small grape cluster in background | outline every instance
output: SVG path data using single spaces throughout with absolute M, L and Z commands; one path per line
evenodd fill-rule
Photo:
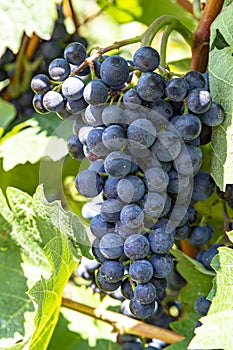
M 102 55 L 92 60 L 88 55 L 85 47 L 79 42 L 72 42 L 65 48 L 63 57 L 56 58 L 49 63 L 48 74 L 38 74 L 32 78 L 31 87 L 34 92 L 33 105 L 36 111 L 40 113 L 56 112 L 62 119 L 73 118 L 73 133 L 68 140 L 68 149 L 72 157 L 78 160 L 87 158 L 90 162 L 89 168 L 79 172 L 75 180 L 76 190 L 86 198 L 98 198 L 99 202 L 94 211 L 86 214 L 89 219 L 92 243 L 92 253 L 96 260 L 89 271 L 81 265 L 79 273 L 85 278 L 92 280 L 95 287 L 107 293 L 119 292 L 122 303 L 122 312 L 152 324 L 169 326 L 170 318 L 165 316 L 162 304 L 166 296 L 167 282 L 172 274 L 176 273 L 174 260 L 171 253 L 174 242 L 178 247 L 181 240 L 188 240 L 191 245 L 198 247 L 206 245 L 213 235 L 213 228 L 210 224 L 201 225 L 197 224 L 197 212 L 193 205 L 199 201 L 203 201 L 212 195 L 215 187 L 214 181 L 208 173 L 201 171 L 203 156 L 200 146 L 210 142 L 212 127 L 221 124 L 224 118 L 223 107 L 212 100 L 208 85 L 208 75 L 193 71 L 188 72 L 182 77 L 169 78 L 160 73 L 160 56 L 154 48 L 146 46 L 136 50 L 132 60 L 127 60 L 119 55 Z M 212 258 L 217 252 L 217 246 L 212 246 L 199 254 L 197 259 L 208 268 Z M 142 344 L 133 338 L 123 340 L 122 349 L 142 349 Z M 195 303 L 195 310 L 203 315 L 209 305 L 204 297 Z M 89 201 L 85 206 L 87 213 L 90 206 Z M 185 285 L 182 280 L 178 289 Z M 147 349 L 157 348 L 150 345 Z M 88 58 L 89 65 L 84 64 Z

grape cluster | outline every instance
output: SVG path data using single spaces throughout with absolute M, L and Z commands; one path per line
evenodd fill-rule
M 213 193 L 215 186 L 213 179 L 208 173 L 201 171 L 203 156 L 200 147 L 210 141 L 212 127 L 220 124 L 224 118 L 224 112 L 222 106 L 212 100 L 208 87 L 208 77 L 196 71 L 190 71 L 182 77 L 175 77 L 168 79 L 159 74 L 160 56 L 154 48 L 145 46 L 138 49 L 130 62 L 119 55 L 104 55 L 94 59 L 91 66 L 96 79 L 90 79 L 90 67 L 83 65 L 88 55 L 85 46 L 78 42 L 72 42 L 65 48 L 63 57 L 53 59 L 48 66 L 48 74 L 38 74 L 32 78 L 31 87 L 35 94 L 33 100 L 34 108 L 40 113 L 56 112 L 60 117 L 65 119 L 70 117 L 74 120 L 73 133 L 68 140 L 68 149 L 71 156 L 79 161 L 86 158 L 90 161 L 89 167 L 76 175 L 75 184 L 77 191 L 87 199 L 98 198 L 97 213 L 90 215 L 90 230 L 92 234 L 92 252 L 98 264 L 95 276 L 97 286 L 106 293 L 120 289 L 123 296 L 128 301 L 131 314 L 136 318 L 149 320 L 160 313 L 160 306 L 166 295 L 167 278 L 175 266 L 170 252 L 173 244 L 186 239 L 197 248 L 205 245 L 213 235 L 213 229 L 209 224 L 197 225 L 197 212 L 193 205 L 197 202 L 205 200 Z M 79 69 L 82 64 L 83 70 Z

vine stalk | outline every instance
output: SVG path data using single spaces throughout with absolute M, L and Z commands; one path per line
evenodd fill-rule
M 209 46 L 210 34 L 210 27 L 213 21 L 221 11 L 224 1 L 225 0 L 208 0 L 204 9 L 196 30 L 194 32 L 194 44 L 192 47 L 192 57 L 190 70 L 196 70 L 201 72 L 205 72 L 207 67 L 208 61 Z
M 183 336 L 170 330 L 165 329 L 147 324 L 143 322 L 129 317 L 113 311 L 105 310 L 99 308 L 95 308 L 79 303 L 67 298 L 62 298 L 62 304 L 61 306 L 87 315 L 99 320 L 103 321 L 113 326 L 115 331 L 120 334 L 131 334 L 142 337 L 151 338 L 156 338 L 161 340 L 169 344 L 175 343 L 184 339 Z

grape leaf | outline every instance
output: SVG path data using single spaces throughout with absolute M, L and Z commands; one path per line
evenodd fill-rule
M 24 32 L 30 37 L 34 32 L 40 37 L 44 39 L 48 39 L 53 29 L 56 12 L 55 0 L 48 1 L 46 0 L 37 1 L 21 0 L 10 1 L 0 0 L 0 15 L 1 19 L 0 30 L 0 57 L 8 46 L 13 52 L 17 52 L 21 42 L 22 36 Z
M 233 343 L 232 325 L 233 321 L 233 302 L 232 304 L 233 296 L 233 250 L 226 247 L 219 247 L 219 253 L 213 259 L 211 263 L 212 266 L 217 273 L 215 278 L 213 287 L 209 295 L 209 297 L 212 301 L 208 314 L 200 319 L 203 325 L 195 330 L 196 335 L 192 340 L 187 349 L 195 349 L 199 348 L 210 349 L 220 349 L 227 350 L 231 348 Z
M 46 156 L 55 161 L 63 158 L 67 153 L 67 146 L 66 141 L 68 137 L 72 132 L 72 121 L 68 120 L 62 121 L 56 114 L 52 113 L 45 116 L 36 114 L 31 118 L 22 123 L 15 126 L 7 133 L 4 136 L 0 141 L 0 155 L 3 159 L 3 168 L 6 172 L 19 164 L 24 164 L 27 162 L 34 164 L 42 158 Z
M 182 334 L 187 338 L 183 340 L 175 343 L 165 348 L 168 350 L 187 350 L 187 347 L 194 334 L 194 330 L 196 323 L 198 319 L 198 315 L 196 314 L 188 313 L 188 314 L 181 318 L 180 320 L 170 323 L 170 327 L 176 332 Z
M 211 173 L 216 183 L 220 188 L 221 190 L 225 190 L 226 184 L 233 183 L 233 175 L 231 170 L 233 166 L 233 137 L 232 139 L 233 127 L 232 119 L 233 113 L 233 106 L 232 102 L 233 98 L 233 68 L 232 64 L 233 46 L 233 24 L 232 20 L 233 12 L 233 6 L 226 6 L 212 24 L 211 29 L 210 45 L 211 49 L 209 56 L 209 65 L 210 89 L 213 100 L 222 104 L 225 111 L 225 119 L 221 125 L 213 128 L 211 147 L 212 145 L 212 156 Z
M 209 271 L 203 267 L 201 267 L 201 264 L 187 256 L 187 255 L 178 250 L 172 250 L 172 254 L 176 259 L 178 261 L 176 267 L 178 271 L 187 282 L 187 285 L 183 287 L 179 295 L 179 298 L 186 307 L 188 312 L 194 312 L 194 303 L 197 298 L 202 295 L 208 295 L 209 292 L 212 286 L 213 274 Z
M 10 124 L 14 119 L 16 116 L 16 110 L 13 104 L 10 103 L 0 98 L 0 137 L 2 136 L 5 130 Z
M 139 4 L 139 0 L 129 0 L 126 2 L 123 0 L 117 0 L 113 2 L 109 2 L 108 0 L 97 0 L 97 4 L 116 20 L 119 23 L 125 23 L 137 20 L 141 15 L 142 13 L 142 9 L 140 5 Z
M 45 200 L 42 188 L 40 185 L 33 197 L 15 188 L 7 188 L 7 203 L 2 193 L 0 193 L 0 275 L 1 279 L 0 292 L 0 348 L 9 349 L 23 349 L 28 343 L 31 349 L 46 349 L 59 316 L 62 292 L 81 254 L 88 255 L 89 245 L 85 230 L 74 214 L 65 212 L 62 208 L 60 202 L 49 203 Z
M 173 249 L 171 253 L 175 258 L 177 262 L 176 266 L 177 270 L 187 282 L 187 285 L 182 288 L 180 292 L 178 297 L 181 301 L 184 308 L 182 317 L 177 321 L 170 324 L 171 328 L 175 331 L 185 336 L 185 339 L 180 342 L 173 344 L 168 347 L 169 350 L 186 350 L 187 346 L 194 335 L 194 329 L 199 316 L 194 310 L 194 303 L 198 296 L 204 295 L 208 295 L 212 285 L 212 281 L 213 277 L 212 273 L 203 267 L 196 260 L 192 259 L 182 252 L 178 250 Z

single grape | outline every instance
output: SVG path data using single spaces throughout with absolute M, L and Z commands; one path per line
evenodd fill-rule
M 194 177 L 193 190 L 192 195 L 192 199 L 196 201 L 201 201 L 205 200 L 210 197 L 213 193 L 215 188 L 215 183 L 211 175 L 205 172 L 199 171 Z
M 177 172 L 184 175 L 194 175 L 200 170 L 202 163 L 203 159 L 203 155 L 201 149 L 195 146 L 189 145 L 184 146 L 184 144 L 181 149 L 181 151 L 177 157 L 173 162 L 173 165 Z
M 155 101 L 150 103 L 149 108 L 153 110 L 154 113 L 155 111 L 155 115 L 158 120 L 160 120 L 160 122 L 164 122 L 164 118 L 169 121 L 170 121 L 173 116 L 174 112 L 173 107 L 171 103 L 167 101 L 162 99 L 159 99 Z
M 131 234 L 128 238 L 127 237 L 124 243 L 124 252 L 127 257 L 133 260 L 143 259 L 144 258 L 149 254 L 150 250 L 150 244 L 147 238 L 141 234 L 133 233 L 135 234 Z
M 168 82 L 165 89 L 166 96 L 171 100 L 177 102 L 181 102 L 186 96 L 188 92 L 188 88 L 189 88 L 187 83 L 184 79 L 180 78 L 174 78 L 169 81 Z
M 71 71 L 70 66 L 67 60 L 62 58 L 56 58 L 50 62 L 48 69 L 48 72 L 51 78 L 56 81 L 64 81 L 69 76 L 70 72 Z
M 73 42 L 66 46 L 66 47 L 64 51 L 64 58 L 70 63 L 74 65 L 79 66 L 86 58 L 87 53 L 86 50 L 85 46 L 79 42 Z
M 77 135 L 73 134 L 71 134 L 68 139 L 67 142 L 67 146 L 69 154 L 75 159 L 80 160 L 84 159 L 85 155 L 84 157 L 83 149 L 83 145 L 80 141 Z
M 205 88 L 205 79 L 202 73 L 201 73 L 197 71 L 194 70 L 190 71 L 185 74 L 183 79 L 187 82 L 189 87 L 189 91 L 190 91 L 196 88 Z
M 110 222 L 117 222 L 120 218 L 120 213 L 123 207 L 123 203 L 118 199 L 112 198 L 108 198 L 110 199 L 106 199 L 101 206 L 101 215 L 104 220 Z
M 143 305 L 145 304 L 142 304 L 138 301 L 135 299 L 131 299 L 130 302 L 130 310 L 135 317 L 140 319 L 144 319 L 147 318 L 153 314 L 156 310 L 157 306 L 157 302 L 155 301 L 149 304 Z
M 75 180 L 75 185 L 78 192 L 85 197 L 90 198 L 92 198 L 98 195 L 102 191 L 103 187 L 103 180 L 101 176 L 96 172 L 92 170 L 84 170 L 80 172 L 79 172 Z
M 112 55 L 114 56 L 107 57 L 102 63 L 100 69 L 100 76 L 104 83 L 112 87 L 116 87 L 120 85 L 125 83 L 127 81 L 129 73 L 129 68 L 126 60 L 123 58 L 117 55 Z
M 127 278 L 123 280 L 121 284 L 121 292 L 124 297 L 124 298 L 129 299 L 129 300 L 133 298 L 134 293 L 133 292 L 132 284 L 130 282 L 128 278 Z
M 171 121 L 172 124 L 175 128 L 184 141 L 190 141 L 195 139 L 199 136 L 201 132 L 202 126 L 200 119 L 196 116 L 192 114 L 184 114 L 181 116 L 175 116 Z
M 145 192 L 145 187 L 144 183 L 140 177 L 132 175 L 128 175 L 124 178 L 120 180 L 118 184 L 117 182 L 117 193 L 119 197 L 123 202 L 128 203 L 136 202 L 140 200 L 143 196 Z
M 203 316 L 205 316 L 208 312 L 209 308 L 211 304 L 211 301 L 206 299 L 206 297 L 205 296 L 201 296 L 196 299 L 194 304 L 194 308 L 197 313 Z
M 44 94 L 51 89 L 51 85 L 50 80 L 48 76 L 44 74 L 38 74 L 34 76 L 31 81 L 31 89 L 37 94 Z
M 128 142 L 134 147 L 140 149 L 148 148 L 155 142 L 156 136 L 156 130 L 152 123 L 149 120 L 145 119 L 138 119 L 134 121 L 128 126 L 127 133 Z
M 110 283 L 105 280 L 102 276 L 99 270 L 96 276 L 96 283 L 99 288 L 103 291 L 107 292 L 111 292 L 116 290 L 120 287 L 121 283 L 121 281 L 113 283 Z
M 45 95 L 39 94 L 35 94 L 33 98 L 32 103 L 33 107 L 37 113 L 42 114 L 46 114 L 50 112 L 44 107 L 43 102 L 43 96 Z
M 85 100 L 88 104 L 94 105 L 104 103 L 106 100 L 108 96 L 108 90 L 105 84 L 100 80 L 92 80 L 86 85 L 83 91 L 83 96 Z
M 120 214 L 120 219 L 123 224 L 124 225 L 130 228 L 135 229 L 139 228 L 142 224 L 144 219 L 144 215 L 143 211 L 138 205 L 134 204 L 129 204 L 125 206 L 124 206 Z
M 159 161 L 168 162 L 173 160 L 176 159 L 179 154 L 181 150 L 181 141 L 179 136 L 173 132 L 167 131 L 161 131 L 157 133 L 157 139 L 151 148 L 152 153 L 157 157 Z
M 218 103 L 214 102 L 213 101 L 209 109 L 204 113 L 198 115 L 203 124 L 204 124 L 211 127 L 220 125 L 223 122 L 225 115 L 223 107 Z
M 75 76 L 71 76 L 69 77 L 63 81 L 62 86 L 62 92 L 65 97 L 70 99 L 72 100 L 76 100 L 80 99 L 83 95 L 84 85 L 83 81 L 79 78 Z
M 51 112 L 58 112 L 64 109 L 64 99 L 62 95 L 59 92 L 51 90 L 51 91 L 46 92 L 43 97 L 43 104 L 46 109 Z
M 90 131 L 87 136 L 86 143 L 87 146 L 90 151 L 91 152 L 97 156 L 101 157 L 105 157 L 109 152 L 109 151 L 104 145 L 102 141 L 102 136 L 104 131 L 104 127 L 97 127 L 90 130 Z
M 199 114 L 204 113 L 210 108 L 212 101 L 212 99 L 209 91 L 203 88 L 195 88 L 197 89 L 193 89 L 188 95 L 186 99 L 187 105 L 190 111 L 196 114 Z
M 153 275 L 153 267 L 151 263 L 147 260 L 135 260 L 130 266 L 129 270 L 129 274 L 132 280 L 138 283 L 145 283 L 149 282 Z
M 213 269 L 210 264 L 215 255 L 217 255 L 219 253 L 218 248 L 224 245 L 220 244 L 212 244 L 207 250 L 203 251 L 201 251 L 202 255 L 201 256 L 200 262 L 208 269 L 213 270 Z
M 104 261 L 99 270 L 101 275 L 105 281 L 109 282 L 110 283 L 115 283 L 121 281 L 123 277 L 124 273 L 124 268 L 123 264 L 119 261 L 111 260 L 107 260 L 105 261 Z M 100 251 L 101 249 L 101 240 L 100 242 Z
M 160 57 L 158 52 L 153 48 L 149 46 L 144 46 L 140 48 L 134 53 L 133 60 L 133 62 L 136 68 L 140 70 L 142 72 L 151 72 L 156 69 L 159 65 L 160 61 Z
M 166 254 L 159 254 L 153 253 L 150 258 L 149 260 L 151 264 L 153 267 L 153 276 L 157 278 L 166 278 L 173 268 L 174 267 L 174 263 L 170 255 Z
M 183 240 L 188 238 L 191 231 L 191 228 L 189 223 L 188 222 L 183 225 L 176 228 L 176 230 L 175 237 L 173 237 L 177 240 Z
M 114 224 L 109 222 L 107 222 L 102 218 L 101 214 L 97 214 L 91 219 L 90 224 L 90 229 L 91 231 L 96 237 L 101 238 L 106 234 L 106 233 L 111 232 L 114 230 Z
M 150 247 L 153 252 L 159 254 L 164 254 L 168 252 L 172 247 L 174 243 L 174 236 L 166 231 L 166 229 L 160 227 L 150 232 L 149 237 Z
M 134 298 L 142 304 L 145 305 L 149 304 L 155 301 L 156 297 L 156 289 L 153 283 L 148 282 L 148 283 L 143 284 L 139 284 L 135 287 L 134 292 Z
M 121 151 L 114 151 L 110 153 L 109 153 L 105 159 L 104 164 L 105 170 L 107 174 L 113 177 L 120 177 L 120 178 L 125 176 L 130 172 L 131 166 L 131 161 L 130 157 Z
M 199 226 L 193 226 L 191 232 L 189 236 L 189 241 L 191 245 L 198 247 L 205 245 L 208 241 L 210 237 L 209 238 L 209 233 L 205 226 L 201 226 L 197 225 Z
M 162 77 L 158 74 L 153 72 L 147 72 L 147 73 L 142 74 L 137 83 L 137 87 L 136 88 L 139 95 L 143 100 L 151 102 L 156 100 L 160 98 L 164 95 L 164 81 Z
M 147 192 L 143 197 L 141 201 L 141 205 L 143 209 L 144 214 L 147 216 L 154 218 L 159 218 L 161 215 L 164 209 L 165 205 L 165 201 L 164 197 L 160 194 L 155 192 Z
M 102 136 L 102 141 L 105 147 L 110 150 L 113 151 L 117 151 L 125 147 L 127 142 L 125 131 L 120 125 L 118 125 L 114 124 L 116 125 L 111 125 L 105 128 L 105 129 Z
M 152 192 L 162 192 L 166 190 L 169 180 L 168 174 L 162 168 L 154 167 L 145 171 L 144 181 L 147 189 Z
M 138 94 L 136 89 L 135 88 L 131 88 L 133 89 L 128 90 L 124 93 L 123 100 L 124 103 L 126 104 L 127 108 L 132 109 L 136 109 L 139 107 L 137 106 L 142 104 L 142 100 Z
M 107 259 L 111 259 L 113 260 L 117 259 L 122 255 L 123 251 L 123 245 L 124 243 L 122 238 L 116 233 L 106 233 L 100 240 L 99 247 L 100 251 Z
M 117 178 L 109 177 L 105 182 L 103 190 L 103 193 L 106 198 L 118 198 L 117 187 L 117 185 L 120 180 L 120 178 Z
M 88 105 L 85 111 L 85 114 L 83 118 L 84 122 L 89 125 L 94 126 L 100 126 L 103 124 L 102 120 L 102 116 L 103 106 L 101 105 Z
M 105 125 L 118 124 L 124 124 L 125 122 L 123 114 L 123 109 L 122 111 L 121 107 L 114 105 L 109 105 L 105 107 L 102 114 L 102 118 L 103 122 Z

